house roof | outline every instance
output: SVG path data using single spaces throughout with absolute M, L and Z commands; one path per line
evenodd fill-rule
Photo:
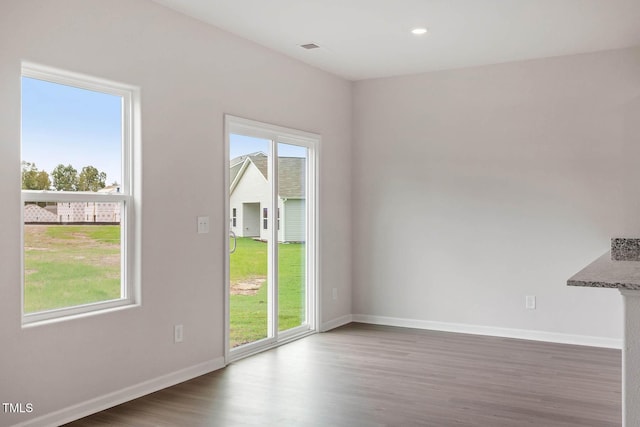
M 282 198 L 300 199 L 305 197 L 306 159 L 297 157 L 279 157 L 278 167 L 279 183 L 279 196 Z M 263 153 L 257 153 L 235 158 L 231 161 L 230 176 L 230 182 L 232 186 L 239 174 L 243 173 L 245 163 L 252 163 L 260 172 L 265 179 L 268 180 L 268 157 Z
M 305 198 L 306 158 L 290 157 L 279 157 L 278 167 L 279 183 L 279 196 L 282 198 Z
M 230 184 L 232 184 L 237 176 L 241 168 L 242 168 L 243 162 L 241 162 L 234 165 L 234 164 L 231 165 L 230 170 Z
M 264 158 L 264 172 L 262 169 L 261 171 L 266 180 L 267 173 L 267 169 L 266 162 L 267 157 L 265 153 L 259 152 L 249 154 L 233 158 L 230 162 L 230 184 L 233 184 L 238 174 L 241 170 L 246 160 L 249 159 L 256 165 L 262 163 L 260 158 Z
M 266 156 L 251 156 L 250 159 L 253 164 L 254 164 L 264 177 L 267 181 L 268 179 L 268 157 Z
M 121 186 L 118 184 L 114 185 L 110 185 L 98 190 L 98 193 L 113 194 L 120 193 L 121 191 Z

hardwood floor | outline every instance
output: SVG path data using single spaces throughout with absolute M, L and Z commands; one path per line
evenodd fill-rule
M 223 369 L 79 420 L 69 426 L 328 426 L 473 426 L 604 427 L 621 425 L 621 352 L 616 350 L 352 323 L 327 333 L 318 334 L 234 363 Z

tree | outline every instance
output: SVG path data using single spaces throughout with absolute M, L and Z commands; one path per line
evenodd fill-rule
M 78 187 L 78 181 L 77 170 L 70 165 L 65 166 L 61 164 L 57 165 L 51 173 L 53 180 L 53 186 L 56 190 L 61 191 L 77 191 Z
M 37 174 L 37 168 L 35 164 L 28 162 L 22 161 L 22 189 L 29 190 L 34 190 L 36 185 L 35 178 Z
M 79 191 L 91 191 L 95 192 L 105 187 L 106 183 L 106 178 L 107 176 L 105 172 L 99 172 L 98 169 L 92 166 L 85 166 L 80 173 L 78 181 L 78 187 L 77 187 Z
M 46 171 L 42 170 L 37 172 L 36 179 L 36 185 L 38 190 L 49 190 L 51 186 L 51 181 L 49 175 Z
M 34 163 L 22 161 L 22 189 L 29 190 L 48 190 L 51 186 L 51 181 L 47 172 L 43 170 L 39 171 Z

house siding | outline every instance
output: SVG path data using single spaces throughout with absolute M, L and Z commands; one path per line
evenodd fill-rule
M 277 236 L 279 242 L 292 242 L 305 241 L 306 228 L 305 223 L 305 199 L 286 199 L 278 197 L 278 211 L 269 208 L 267 214 L 267 229 L 264 228 L 264 208 L 269 207 L 271 200 L 270 185 L 253 162 L 249 162 L 246 169 L 241 174 L 230 195 L 230 217 L 232 221 L 229 229 L 234 232 L 237 237 L 258 237 L 262 240 L 268 240 L 270 233 L 270 229 L 275 223 L 278 228 Z M 234 208 L 236 221 L 234 227 L 233 220 Z
M 302 242 L 306 241 L 306 204 L 304 199 L 288 199 L 283 204 L 285 208 L 280 211 L 285 213 L 286 221 L 284 222 L 284 241 L 293 242 Z
M 259 237 L 266 240 L 268 230 L 263 230 L 262 223 L 262 208 L 269 206 L 270 196 L 270 189 L 268 183 L 256 167 L 250 163 L 230 195 L 230 206 L 231 212 L 236 208 L 236 226 L 231 225 L 231 230 L 239 237 Z M 244 209 L 246 203 L 259 203 L 259 230 L 257 234 L 255 231 L 255 217 L 251 214 L 247 215 L 252 209 Z

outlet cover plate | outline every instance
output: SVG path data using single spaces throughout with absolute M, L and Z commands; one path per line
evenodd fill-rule
M 210 228 L 209 223 L 209 216 L 198 216 L 197 219 L 197 230 L 199 234 L 204 234 L 209 233 Z

